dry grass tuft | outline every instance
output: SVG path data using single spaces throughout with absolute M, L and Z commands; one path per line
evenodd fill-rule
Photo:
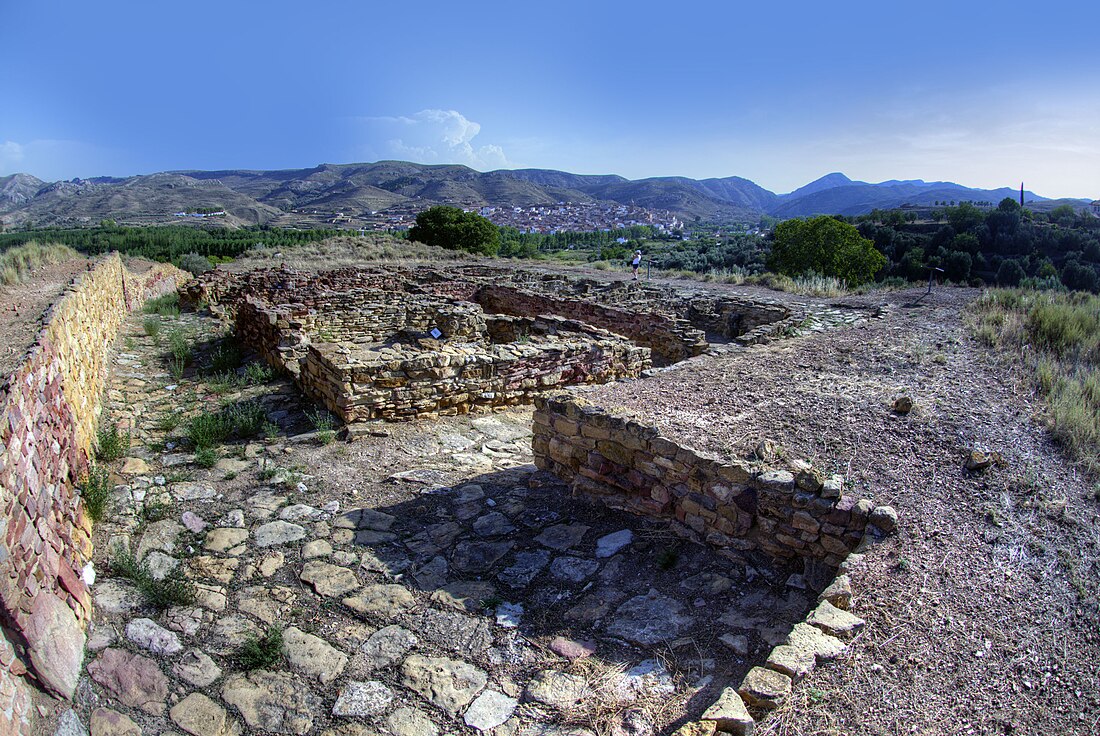
M 1031 371 L 1037 390 L 1048 400 L 1049 412 L 1048 423 L 1055 438 L 1092 472 L 1100 472 L 1100 296 L 1076 292 L 1067 294 L 1044 291 L 1012 290 L 994 290 L 987 292 L 971 306 L 968 321 L 975 337 L 987 345 L 1015 356 Z
M 408 241 L 382 234 L 372 234 L 363 236 L 337 236 L 320 242 L 291 247 L 277 248 L 258 247 L 248 251 L 232 263 L 221 267 L 233 271 L 243 271 L 285 264 L 291 267 L 303 270 L 325 270 L 368 263 L 410 263 L 456 261 L 475 261 L 481 258 L 461 251 L 455 251 Z
M 0 253 L 0 286 L 7 286 L 22 282 L 33 271 L 45 265 L 61 262 L 75 258 L 83 258 L 80 254 L 67 246 L 54 243 L 41 244 L 36 241 L 32 241 L 20 246 L 11 248 Z

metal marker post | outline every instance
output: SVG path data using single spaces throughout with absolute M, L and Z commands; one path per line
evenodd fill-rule
M 928 288 L 926 294 L 931 294 L 934 273 L 938 271 L 938 272 L 943 273 L 944 269 L 936 267 L 931 267 L 929 275 Z

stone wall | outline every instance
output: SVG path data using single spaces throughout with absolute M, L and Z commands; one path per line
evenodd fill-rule
M 874 509 L 872 503 L 843 494 L 843 481 L 837 477 L 826 480 L 806 464 L 792 472 L 784 470 L 759 471 L 744 463 L 723 461 L 680 445 L 658 434 L 657 430 L 613 414 L 568 393 L 536 397 L 533 446 L 536 465 L 572 483 L 575 492 L 612 506 L 648 516 L 672 520 L 674 530 L 718 547 L 761 551 L 772 557 L 790 560 L 802 559 L 834 569 L 860 542 Z
M 10 679 L 29 670 L 41 685 L 63 697 L 72 697 L 83 657 L 84 627 L 91 613 L 91 599 L 81 572 L 92 551 L 91 526 L 73 486 L 86 471 L 94 449 L 101 397 L 107 376 L 109 349 L 126 314 L 149 298 L 174 289 L 187 275 L 172 266 L 159 265 L 140 275 L 129 272 L 115 253 L 90 265 L 44 316 L 44 325 L 21 365 L 8 376 L 0 390 L 0 609 L 6 642 L 0 642 L 0 733 L 20 731 L 19 721 L 27 715 L 11 704 L 27 701 L 18 694 L 23 685 Z
M 475 299 L 486 311 L 503 314 L 531 316 L 549 314 L 582 321 L 630 338 L 671 362 L 678 361 L 704 352 L 707 347 L 705 334 L 686 321 L 653 311 L 641 311 L 605 306 L 581 299 L 545 295 L 508 286 L 490 286 L 478 290 Z
M 651 364 L 649 351 L 608 333 L 589 328 L 579 337 L 561 333 L 551 336 L 524 334 L 521 341 L 502 344 L 440 342 L 433 346 L 426 341 L 418 349 L 408 350 L 401 346 L 376 346 L 371 349 L 359 349 L 354 346 L 322 343 L 310 346 L 299 378 L 303 390 L 348 423 L 377 419 L 391 420 L 465 413 L 475 406 L 505 406 L 531 402 L 538 393 L 554 387 L 636 377 Z M 508 331 L 496 325 L 498 337 L 507 336 Z

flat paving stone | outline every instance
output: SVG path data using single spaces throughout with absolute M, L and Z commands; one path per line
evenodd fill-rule
M 336 701 L 333 707 L 332 714 L 339 717 L 360 717 L 367 718 L 381 715 L 387 711 L 394 698 L 392 690 L 380 681 L 347 681 L 340 690 Z
M 560 552 L 568 551 L 580 543 L 591 527 L 583 524 L 577 523 L 573 524 L 559 524 L 547 528 L 534 539 L 538 543 Z
M 487 683 L 487 675 L 484 671 L 466 662 L 447 658 L 412 655 L 403 662 L 401 670 L 401 685 L 421 695 L 424 699 L 453 716 L 457 715 Z
M 299 525 L 280 520 L 276 520 L 263 525 L 257 528 L 253 536 L 253 543 L 259 548 L 287 544 L 301 540 L 307 536 L 306 530 Z
M 693 623 L 691 617 L 683 614 L 683 604 L 652 589 L 647 595 L 634 597 L 622 604 L 615 612 L 605 629 L 606 633 L 612 636 L 617 636 L 640 645 L 649 646 L 676 639 Z

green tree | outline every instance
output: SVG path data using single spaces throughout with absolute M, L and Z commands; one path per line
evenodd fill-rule
M 876 272 L 886 265 L 887 258 L 874 247 L 873 242 L 861 237 L 856 227 L 827 216 L 821 216 L 808 219 L 791 219 L 778 224 L 774 229 L 771 252 L 766 263 L 771 270 L 793 276 L 813 272 L 842 279 L 851 285 L 857 285 L 872 280 Z
M 1019 262 L 1013 259 L 1008 259 L 1003 261 L 998 269 L 996 276 L 996 281 L 998 285 L 1016 287 L 1025 278 L 1026 274 Z
M 459 250 L 487 255 L 496 255 L 500 246 L 500 231 L 493 223 L 477 214 L 465 212 L 459 208 L 446 206 L 434 206 L 418 214 L 415 225 L 409 230 L 408 239 L 453 250 Z

